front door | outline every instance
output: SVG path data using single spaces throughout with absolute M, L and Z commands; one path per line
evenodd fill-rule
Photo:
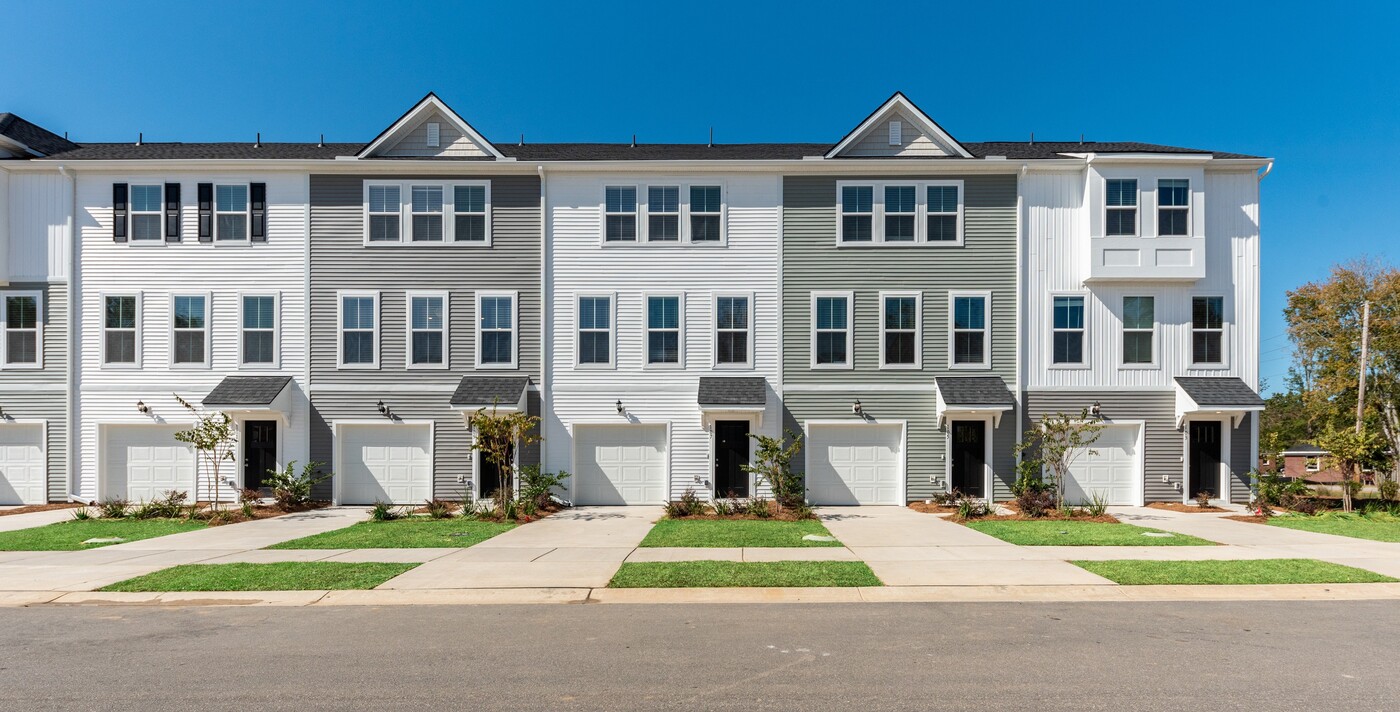
M 269 471 L 277 468 L 277 421 L 244 421 L 243 445 L 244 457 L 243 486 L 248 489 L 261 489 L 264 476 Z
M 951 481 L 952 489 L 972 497 L 984 497 L 986 423 L 982 421 L 953 421 L 951 428 Z
M 714 479 L 715 495 L 719 497 L 746 497 L 750 495 L 748 474 L 742 467 L 750 463 L 749 436 L 749 421 L 716 421 L 714 428 L 715 450 L 715 466 Z
M 1222 496 L 1219 486 L 1222 461 L 1221 423 L 1217 421 L 1201 421 L 1190 423 L 1189 484 L 1189 496 L 1194 499 L 1204 492 L 1218 498 Z
M 479 468 L 479 493 L 482 500 L 493 498 L 498 490 L 504 488 L 509 489 L 513 486 L 508 477 L 503 479 L 500 466 L 485 455 L 485 451 L 478 451 L 477 455 Z M 513 458 L 513 448 L 509 448 L 507 457 Z

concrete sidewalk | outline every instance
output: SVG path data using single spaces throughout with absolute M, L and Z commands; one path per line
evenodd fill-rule
M 14 531 L 51 524 L 72 519 L 75 508 L 66 508 L 18 514 L 0 516 L 0 532 Z

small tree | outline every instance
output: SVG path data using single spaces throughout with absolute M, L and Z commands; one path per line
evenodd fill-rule
M 1342 474 L 1342 490 L 1343 512 L 1353 511 L 1353 490 L 1359 488 L 1359 480 L 1353 480 L 1363 466 L 1370 465 L 1382 459 L 1385 445 L 1379 435 L 1371 431 L 1363 429 L 1359 432 L 1352 428 L 1337 428 L 1329 427 L 1319 443 L 1331 454 Z
M 785 429 L 783 438 L 756 434 L 750 435 L 758 444 L 754 465 L 740 465 L 746 473 L 753 474 L 759 482 L 767 483 L 779 508 L 799 508 L 805 503 L 805 484 L 803 475 L 791 471 L 791 462 L 801 447 L 801 435 Z
M 221 494 L 221 467 L 224 462 L 235 460 L 234 453 L 237 442 L 237 433 L 232 420 L 226 413 L 220 411 L 208 412 L 199 409 L 179 396 L 174 394 L 175 400 L 195 417 L 195 423 L 188 429 L 175 433 L 175 439 L 193 446 L 199 454 L 199 468 L 204 471 L 213 508 L 218 511 Z
M 483 407 L 468 416 L 468 426 L 475 434 L 475 440 L 471 448 L 473 452 L 480 452 L 485 459 L 497 467 L 503 484 L 515 482 L 515 471 L 514 456 L 516 449 L 540 441 L 536 431 L 541 418 L 521 412 L 499 412 L 494 403 L 489 411 Z M 504 517 L 513 509 L 514 495 L 511 486 L 498 487 L 495 493 L 495 503 L 499 514 Z
M 1105 426 L 1092 417 L 1086 407 L 1078 416 L 1070 416 L 1060 412 L 1042 415 L 1038 426 L 1026 431 L 1021 442 L 1016 445 L 1015 450 L 1022 458 L 1022 464 L 1018 468 L 1018 489 L 1024 489 L 1028 483 L 1021 481 L 1037 471 L 1049 475 L 1056 499 L 1056 506 L 1063 507 L 1065 494 L 1064 486 L 1074 462 L 1085 454 L 1097 454 L 1091 447 Z

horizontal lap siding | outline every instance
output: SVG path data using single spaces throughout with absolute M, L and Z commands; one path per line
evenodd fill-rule
M 63 390 L 42 391 L 26 390 L 7 390 L 0 385 L 0 403 L 3 407 L 6 422 L 45 421 L 46 445 L 47 497 L 49 501 L 64 501 L 67 497 L 67 411 L 66 407 L 67 395 Z
M 20 421 L 46 420 L 47 496 L 50 501 L 65 500 L 68 492 L 67 441 L 67 403 L 66 376 L 68 331 L 67 326 L 67 285 L 63 283 L 41 283 L 13 282 L 0 290 L 0 296 L 13 292 L 40 292 L 42 304 L 42 369 L 0 369 L 0 406 L 7 418 Z
M 1141 420 L 1146 422 L 1146 441 L 1144 445 L 1145 469 L 1145 500 L 1149 502 L 1160 501 L 1182 501 L 1184 437 L 1175 427 L 1175 393 L 1170 391 L 1033 391 L 1025 394 L 1026 412 L 1024 427 L 1030 429 L 1043 415 L 1059 413 L 1075 415 L 1099 401 L 1106 423 L 1111 424 L 1116 420 Z
M 1253 484 L 1250 473 L 1257 468 L 1257 454 L 1254 447 L 1252 419 L 1256 416 L 1249 414 L 1240 419 L 1239 425 L 1230 431 L 1230 450 L 1228 462 L 1231 470 L 1230 499 L 1233 503 L 1247 504 L 1251 498 L 1250 492 Z

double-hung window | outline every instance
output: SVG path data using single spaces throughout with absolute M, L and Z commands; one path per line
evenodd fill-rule
M 1190 234 L 1190 181 L 1186 179 L 1158 179 L 1158 236 L 1186 236 Z
M 873 186 L 864 185 L 860 186 L 842 186 L 840 190 L 841 206 L 841 230 L 840 241 L 846 243 L 869 242 L 873 241 Z
M 605 190 L 605 242 L 635 242 L 637 238 L 637 192 L 635 186 L 607 186 Z
M 172 299 L 172 364 L 179 366 L 193 366 L 208 365 L 208 297 L 204 295 L 174 295 Z
M 1216 296 L 1192 297 L 1192 363 L 1196 365 L 1218 366 L 1224 363 L 1223 341 L 1224 323 L 1224 298 Z
M 340 350 L 340 365 L 344 368 L 377 368 L 379 364 L 378 357 L 378 313 L 379 299 L 377 293 L 348 293 L 340 295 Z
M 215 185 L 215 239 L 219 242 L 249 241 L 248 222 L 248 199 L 249 189 L 247 184 Z
M 690 221 L 690 241 L 697 243 L 718 242 L 722 241 L 722 199 L 720 186 L 695 185 L 690 187 L 690 202 L 689 207 Z
M 516 368 L 516 293 L 483 292 L 477 294 L 478 324 L 477 368 Z
M 990 296 L 984 293 L 951 293 L 952 316 L 950 320 L 951 332 L 952 368 L 986 368 L 990 366 L 988 316 Z
M 752 301 L 750 296 L 733 296 L 719 295 L 715 300 L 716 347 L 715 356 L 715 365 L 721 367 L 748 366 L 752 364 L 751 345 L 751 326 L 752 322 L 750 308 Z
M 402 203 L 401 198 L 401 185 L 368 185 L 368 242 L 400 242 L 400 235 Z
M 816 368 L 852 368 L 851 349 L 851 317 L 853 297 L 850 293 L 837 294 L 825 293 L 815 293 L 812 298 L 813 344 L 812 365 Z
M 680 238 L 680 188 L 676 186 L 649 186 L 647 207 L 648 213 L 648 224 L 647 241 L 652 242 L 678 242 Z
M 579 365 L 596 366 L 612 365 L 612 298 L 608 296 L 579 296 L 578 301 L 578 310 L 577 361 Z
M 920 326 L 921 316 L 921 296 L 916 293 L 904 294 L 881 294 L 881 301 L 881 366 L 892 368 L 918 368 L 921 364 Z
M 1052 363 L 1057 364 L 1082 365 L 1085 361 L 1084 351 L 1085 331 L 1085 298 L 1081 296 L 1054 296 L 1053 301 L 1053 318 Z
M 131 241 L 136 242 L 155 242 L 164 240 L 162 189 L 162 185 L 130 185 Z
M 956 242 L 960 239 L 961 197 L 961 184 L 937 184 L 928 186 L 926 203 L 927 217 L 927 241 L 932 242 Z
M 369 245 L 395 244 L 424 246 L 457 244 L 489 246 L 491 241 L 490 186 L 488 181 L 427 181 L 422 179 L 403 181 L 367 181 L 364 186 L 364 244 Z
M 483 243 L 487 241 L 487 187 L 483 185 L 454 185 L 453 190 L 453 229 L 455 242 L 468 242 Z
M 1123 330 L 1123 364 L 1128 365 L 1149 365 L 1155 362 L 1155 298 L 1151 296 L 1125 296 L 1123 300 L 1122 326 Z
M 412 185 L 411 190 L 411 218 L 412 230 L 411 241 L 416 242 L 443 242 L 443 204 L 443 187 L 439 185 Z
M 104 316 L 103 361 L 104 365 L 121 365 L 136 366 L 139 361 L 139 297 L 134 295 L 109 296 L 104 296 Z
M 884 240 L 888 242 L 912 242 L 916 240 L 916 187 L 911 185 L 892 185 L 885 187 L 884 194 L 885 201 Z
M 650 366 L 675 366 L 681 364 L 682 299 L 678 296 L 648 296 L 646 300 L 647 304 L 647 358 L 646 363 Z
M 1134 179 L 1107 179 L 1105 183 L 1106 193 L 1105 236 L 1137 236 L 1138 181 Z
M 409 293 L 407 297 L 409 312 L 409 368 L 416 368 L 446 367 L 448 362 L 446 350 L 447 346 L 447 295 L 443 293 Z
M 3 366 L 7 368 L 37 368 L 42 366 L 41 301 L 39 293 L 5 293 L 0 303 L 3 313 L 0 318 L 4 325 L 3 356 Z
M 271 367 L 277 364 L 277 297 L 270 295 L 244 295 L 241 300 L 241 364 L 250 367 Z
M 838 218 L 838 244 L 907 245 L 917 243 L 948 246 L 961 245 L 963 232 L 963 180 L 933 180 L 913 182 L 837 183 Z

